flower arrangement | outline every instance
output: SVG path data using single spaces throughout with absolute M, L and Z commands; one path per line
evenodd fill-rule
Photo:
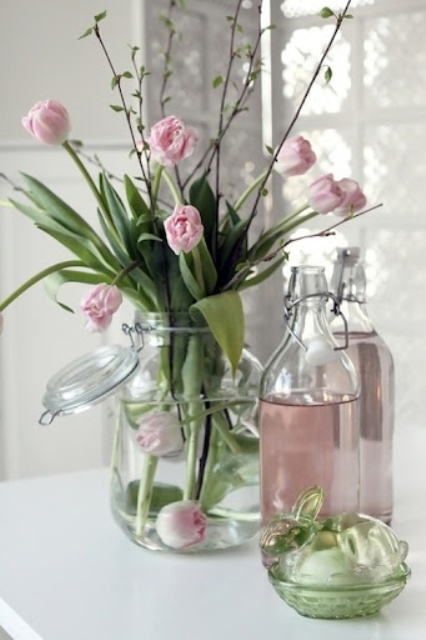
M 291 232 L 313 217 L 333 213 L 340 219 L 317 235 L 327 235 L 332 228 L 361 213 L 367 202 L 358 182 L 348 178 L 338 180 L 328 173 L 308 185 L 306 204 L 253 237 L 252 227 L 273 172 L 287 178 L 307 173 L 317 160 L 309 141 L 300 135 L 290 135 L 303 105 L 322 68 L 329 50 L 348 13 L 350 0 L 339 15 L 324 7 L 321 17 L 335 20 L 335 28 L 292 121 L 275 148 L 266 147 L 267 168 L 234 200 L 228 200 L 221 188 L 221 148 L 225 136 L 232 136 L 232 123 L 244 110 L 263 67 L 258 53 L 262 36 L 270 27 L 260 27 L 254 45 L 237 45 L 242 0 L 236 0 L 235 14 L 228 17 L 231 56 L 224 74 L 213 81 L 221 95 L 217 131 L 193 169 L 185 174 L 185 164 L 199 144 L 199 133 L 176 116 L 165 114 L 165 101 L 161 102 L 164 118 L 147 128 L 143 120 L 143 96 L 148 70 L 137 65 L 138 47 L 131 48 L 132 71 L 117 74 L 103 39 L 100 24 L 107 12 L 95 16 L 94 23 L 81 37 L 96 36 L 112 72 L 112 86 L 118 93 L 121 103 L 112 107 L 125 116 L 139 173 L 134 179 L 125 174 L 123 195 L 102 166 L 97 181 L 91 175 L 78 144 L 70 140 L 71 120 L 66 108 L 54 99 L 36 103 L 21 122 L 32 136 L 45 145 L 61 145 L 75 164 L 95 199 L 102 235 L 77 212 L 35 177 L 24 175 L 25 187 L 18 190 L 28 199 L 25 203 L 12 198 L 9 203 L 74 254 L 74 259 L 49 266 L 31 278 L 0 304 L 0 312 L 31 286 L 45 279 L 55 300 L 59 287 L 68 281 L 92 285 L 80 303 L 88 331 L 106 331 L 124 296 L 143 314 L 161 314 L 173 329 L 183 314 L 194 327 L 209 327 L 218 350 L 225 355 L 235 380 L 244 346 L 244 313 L 240 293 L 267 280 L 287 259 Z M 231 421 L 227 407 L 220 403 L 216 408 L 206 401 L 208 371 L 212 371 L 211 357 L 193 337 L 184 343 L 177 337 L 167 346 L 168 356 L 162 363 L 155 383 L 164 390 L 162 403 L 156 411 L 141 410 L 136 419 L 129 419 L 135 447 L 144 454 L 147 467 L 136 487 L 136 529 L 141 532 L 152 511 L 157 459 L 185 452 L 187 467 L 185 488 L 170 500 L 162 498 L 156 514 L 157 534 L 166 546 L 183 549 L 201 543 L 207 535 L 206 519 L 215 503 L 202 488 L 211 482 L 214 431 L 231 453 L 245 452 L 236 423 Z M 232 67 L 242 57 L 246 58 L 248 73 L 232 103 L 227 103 Z M 137 85 L 132 95 L 137 107 L 129 105 L 122 86 L 131 78 Z M 180 393 L 193 399 L 184 401 L 172 412 L 165 396 L 178 397 Z M 204 406 L 194 409 L 194 399 L 204 398 Z M 179 364 L 179 374 L 171 374 L 171 362 Z M 178 0 L 170 0 L 170 14 Z M 174 29 L 169 22 L 171 44 Z M 329 81 L 332 72 L 327 67 L 326 76 Z

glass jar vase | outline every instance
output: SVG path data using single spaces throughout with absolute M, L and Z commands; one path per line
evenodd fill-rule
M 259 528 L 259 440 L 256 426 L 259 385 L 262 369 L 257 359 L 244 350 L 235 374 L 213 335 L 207 327 L 191 326 L 187 317 L 173 320 L 173 325 L 162 315 L 145 316 L 141 326 L 138 372 L 117 391 L 118 413 L 111 465 L 111 506 L 115 520 L 131 540 L 148 549 L 190 552 L 228 548 L 242 544 L 256 535 Z

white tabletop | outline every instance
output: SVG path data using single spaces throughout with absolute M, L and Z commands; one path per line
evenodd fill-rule
M 426 427 L 409 430 L 398 435 L 395 455 L 396 499 L 394 530 L 411 545 L 408 561 L 412 569 L 412 577 L 403 593 L 377 616 L 353 621 L 322 621 L 305 619 L 284 604 L 270 587 L 254 542 L 235 550 L 205 555 L 183 556 L 146 551 L 129 542 L 113 521 L 109 511 L 107 470 L 100 470 L 0 484 L 0 623 L 15 640 L 255 640 L 282 638 L 295 640 L 423 640 L 426 636 L 426 523 L 425 474 Z

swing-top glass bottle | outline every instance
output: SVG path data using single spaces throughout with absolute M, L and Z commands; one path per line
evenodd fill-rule
M 312 485 L 320 485 L 325 491 L 326 498 L 320 516 L 325 517 L 344 511 L 357 511 L 359 494 L 359 441 L 358 382 L 355 370 L 345 351 L 333 338 L 328 325 L 326 306 L 331 297 L 328 290 L 323 267 L 293 266 L 285 303 L 286 331 L 282 342 L 267 363 L 261 380 L 260 403 L 261 488 L 262 523 L 266 524 L 275 514 L 289 511 L 300 492 Z
M 348 347 L 347 352 L 357 371 L 360 383 L 360 510 L 389 524 L 392 518 L 393 500 L 392 455 L 394 427 L 394 364 L 390 350 L 376 330 L 368 314 L 365 295 L 366 285 L 366 277 L 359 247 L 338 248 L 331 284 L 331 290 L 336 296 L 347 321 L 348 335 Z M 333 317 L 330 323 L 334 336 L 340 344 L 343 339 L 344 327 L 339 317 Z

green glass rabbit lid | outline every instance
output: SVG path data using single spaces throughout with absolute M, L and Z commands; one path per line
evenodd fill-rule
M 298 583 L 309 584 L 352 584 L 379 581 L 391 576 L 400 568 L 408 553 L 408 543 L 399 540 L 391 528 L 379 520 L 362 514 L 352 513 L 344 513 L 322 520 L 316 519 L 324 500 L 324 491 L 319 487 L 311 487 L 301 493 L 289 514 L 276 515 L 261 531 L 260 545 L 263 552 L 269 556 L 278 557 L 279 568 L 287 578 Z
M 270 580 L 281 597 L 302 614 L 311 617 L 333 618 L 354 617 L 374 613 L 399 594 L 411 572 L 404 562 L 408 552 L 408 544 L 398 539 L 392 529 L 381 521 L 363 514 L 353 513 L 344 513 L 321 520 L 317 518 L 324 500 L 324 490 L 316 486 L 307 489 L 300 494 L 289 513 L 275 516 L 261 529 L 260 544 L 262 552 L 270 557 L 272 563 L 268 570 Z

